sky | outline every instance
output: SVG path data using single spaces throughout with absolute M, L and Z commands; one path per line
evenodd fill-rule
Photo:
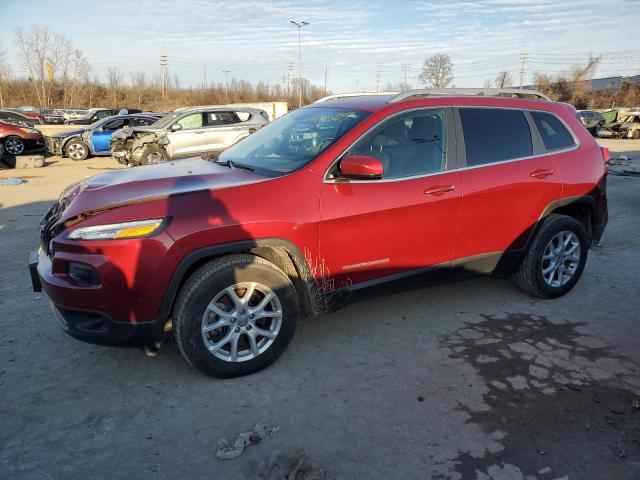
M 298 75 L 298 30 L 289 20 L 310 22 L 302 31 L 301 40 L 303 75 L 316 85 L 323 87 L 327 68 L 327 88 L 333 92 L 372 91 L 390 82 L 396 84 L 404 80 L 405 64 L 408 84 L 415 86 L 424 59 L 435 53 L 448 53 L 454 62 L 454 85 L 460 87 L 482 87 L 486 79 L 493 79 L 505 69 L 518 84 L 522 53 L 526 48 L 525 85 L 531 82 L 534 72 L 556 73 L 570 68 L 572 64 L 585 62 L 590 53 L 603 55 L 596 77 L 640 74 L 640 0 L 454 0 L 450 1 L 294 0 L 112 0 L 108 2 L 89 0 L 0 0 L 0 17 L 3 27 L 0 33 L 0 46 L 11 60 L 13 74 L 24 73 L 14 56 L 13 32 L 16 27 L 40 26 L 64 34 L 85 53 L 96 76 L 103 80 L 108 67 L 117 66 L 128 80 L 131 71 L 144 70 L 148 77 L 159 72 L 159 55 L 167 55 L 170 75 L 177 76 L 182 86 L 200 86 L 206 69 L 207 82 L 224 82 L 224 70 L 230 70 L 229 77 L 252 81 L 282 82 L 289 62 L 293 64 L 293 74 Z

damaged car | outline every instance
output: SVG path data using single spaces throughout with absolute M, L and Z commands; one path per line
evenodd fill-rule
M 619 114 L 617 122 L 604 126 L 598 130 L 597 135 L 602 138 L 625 138 L 640 139 L 640 113 L 629 113 L 625 114 Z
M 132 166 L 159 163 L 169 160 L 191 157 L 205 154 L 219 152 L 241 140 L 270 122 L 265 111 L 253 108 L 203 107 L 190 107 L 176 110 L 164 116 L 148 127 L 130 128 L 123 129 L 112 136 L 111 145 L 112 156 L 123 164 Z
M 154 123 L 160 116 L 152 114 L 134 114 L 130 115 L 120 115 L 103 118 L 86 127 L 77 130 L 63 131 L 51 136 L 46 137 L 47 150 L 52 154 L 67 157 L 73 160 L 84 160 L 90 156 L 111 155 L 110 140 L 113 133 L 119 129 L 126 127 L 148 126 Z

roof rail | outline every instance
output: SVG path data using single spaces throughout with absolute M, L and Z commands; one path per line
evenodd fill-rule
M 330 100 L 342 98 L 356 97 L 365 96 L 385 96 L 394 95 L 398 96 L 399 92 L 363 92 L 359 93 L 346 93 L 330 95 L 319 99 L 313 103 L 319 103 Z
M 523 90 L 516 88 L 442 88 L 438 89 L 419 89 L 406 91 L 398 94 L 388 101 L 391 103 L 395 103 L 417 97 L 415 98 L 430 96 L 485 96 L 519 98 L 539 99 L 549 101 L 551 100 L 545 95 L 539 92 L 532 90 Z

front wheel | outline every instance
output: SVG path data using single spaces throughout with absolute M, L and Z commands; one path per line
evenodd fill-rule
M 515 275 L 516 283 L 525 291 L 535 296 L 543 298 L 554 298 L 564 295 L 574 287 L 581 275 L 586 262 L 589 244 L 589 236 L 583 224 L 574 218 L 565 215 L 551 214 L 545 220 L 533 241 L 523 261 Z
M 142 153 L 140 161 L 141 165 L 146 165 L 165 162 L 168 158 L 166 151 L 162 147 L 152 145 L 146 148 Z
M 65 148 L 65 153 L 67 157 L 75 161 L 79 161 L 84 160 L 88 157 L 89 153 L 89 147 L 82 140 L 78 139 L 71 139 L 67 144 Z
M 11 155 L 21 155 L 25 150 L 25 143 L 23 139 L 19 137 L 15 136 L 8 136 L 4 141 L 4 151 Z
M 190 364 L 208 375 L 221 378 L 230 378 L 254 373 L 273 363 L 284 351 L 290 342 L 295 331 L 299 309 L 296 290 L 288 277 L 271 262 L 252 255 L 233 255 L 215 260 L 203 266 L 190 277 L 180 291 L 174 311 L 174 334 L 181 353 Z

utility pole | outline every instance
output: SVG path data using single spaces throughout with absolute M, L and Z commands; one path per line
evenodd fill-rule
M 162 85 L 161 89 L 162 97 L 164 97 L 166 88 L 166 69 L 168 60 L 168 56 L 166 55 L 160 55 L 160 63 L 162 74 Z
M 203 66 L 203 99 L 204 101 L 207 89 L 207 80 L 206 63 L 204 63 Z
M 286 89 L 287 101 L 289 101 L 290 93 L 290 80 L 291 76 L 294 66 L 294 64 L 288 61 L 287 66 L 287 72 Z
M 326 96 L 327 92 L 327 88 L 328 70 L 328 66 L 329 65 L 325 64 L 324 75 L 324 93 Z
M 358 93 L 359 91 L 359 82 L 360 82 L 358 78 L 356 81 L 355 79 L 355 92 Z
M 303 90 L 302 81 L 302 66 L 301 43 L 301 32 L 302 28 L 309 25 L 309 22 L 304 21 L 298 22 L 291 20 L 290 19 L 290 23 L 297 27 L 299 32 L 298 39 L 298 57 L 299 63 L 299 86 L 298 84 L 299 92 L 299 107 L 302 107 Z
M 380 72 L 380 67 L 381 69 L 380 63 L 377 63 L 376 66 L 376 92 L 379 92 Z
M 221 72 L 225 74 L 225 103 L 227 104 L 229 103 L 229 99 L 228 95 L 229 93 L 228 74 L 231 72 L 228 70 L 224 70 Z
M 402 88 L 402 90 L 408 90 L 407 78 L 408 76 L 408 69 L 409 65 L 407 64 L 402 64 L 402 66 L 404 70 L 404 82 Z
M 520 80 L 520 90 L 522 90 L 524 81 L 526 60 L 527 58 L 526 47 L 524 47 L 523 51 L 521 54 L 521 59 Z

